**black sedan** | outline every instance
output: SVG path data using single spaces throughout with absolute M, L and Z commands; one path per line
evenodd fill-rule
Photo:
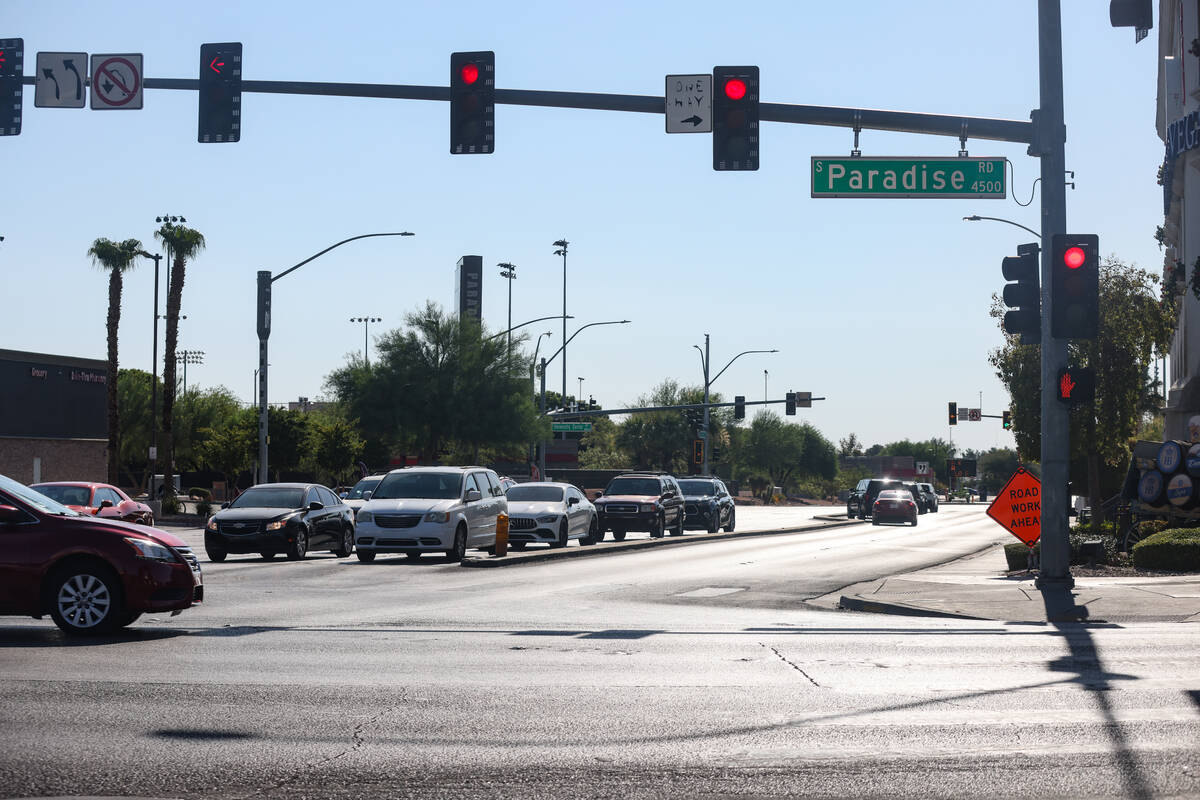
M 679 480 L 685 503 L 685 528 L 701 528 L 710 533 L 716 533 L 722 526 L 728 532 L 732 532 L 736 524 L 736 512 L 733 498 L 722 481 L 716 478 L 688 478 Z
M 303 559 L 309 550 L 328 550 L 342 558 L 351 556 L 354 546 L 354 513 L 329 489 L 321 485 L 300 483 L 259 484 L 248 489 L 208 520 L 205 530 L 205 548 L 210 561 L 223 562 L 228 554 L 258 553 L 267 561 L 282 551 L 290 561 Z
M 873 506 L 872 521 L 875 526 L 887 521 L 897 521 L 915 526 L 918 524 L 918 506 L 910 491 L 906 489 L 893 489 L 880 492 Z

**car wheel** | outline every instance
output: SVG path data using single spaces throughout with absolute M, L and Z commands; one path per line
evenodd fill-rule
M 261 551 L 260 555 L 264 561 L 270 561 L 274 559 L 276 554 L 272 551 Z
M 600 531 L 597 519 L 594 515 L 590 521 L 588 533 L 580 542 L 584 545 L 595 545 L 602 539 L 603 535 Z
M 565 518 L 560 524 L 556 539 L 549 544 L 552 549 L 558 549 L 566 547 L 568 543 L 568 526 Z
M 718 510 L 715 517 L 711 518 L 706 531 L 711 534 L 716 533 L 720 530 L 720 511 Z
M 116 628 L 124 628 L 130 626 L 141 616 L 141 612 L 125 612 L 116 620 Z
M 879 525 L 880 523 L 878 519 L 873 518 L 872 521 L 872 525 Z
M 376 557 L 376 552 L 372 551 L 364 551 L 359 549 L 356 554 L 360 562 L 367 563 L 373 562 Z
M 116 574 L 109 567 L 98 563 L 79 562 L 53 573 L 47 584 L 46 604 L 56 625 L 67 635 L 93 635 L 106 633 L 118 627 L 128 615 L 123 608 L 122 587 Z
M 676 536 L 684 536 L 684 529 L 685 515 L 682 509 L 680 509 L 675 528 L 671 531 L 671 535 Z
M 724 532 L 734 532 L 736 523 L 736 508 L 731 506 L 730 511 L 728 524 L 724 528 Z
M 452 563 L 461 562 L 465 555 L 467 531 L 464 526 L 460 525 L 456 531 L 453 547 L 446 552 L 447 560 Z
M 307 530 L 301 527 L 296 530 L 293 540 L 289 543 L 287 551 L 287 558 L 290 560 L 303 560 L 306 556 L 307 552 L 308 538 Z
M 660 538 L 664 535 L 665 525 L 665 518 L 661 513 L 652 525 L 650 531 L 651 538 Z
M 352 554 L 354 547 L 354 541 L 353 528 L 347 524 L 343 530 L 340 546 L 333 551 L 338 558 L 347 558 Z
M 625 540 L 626 536 L 626 531 L 621 529 L 614 529 L 612 533 L 614 541 L 621 542 Z
M 222 562 L 226 560 L 227 552 L 220 549 L 206 547 L 206 554 L 211 562 Z
M 404 554 L 408 561 L 419 561 L 422 554 L 419 552 L 408 552 Z
M 916 515 L 915 514 L 911 520 L 911 525 L 915 528 L 918 524 L 918 519 Z

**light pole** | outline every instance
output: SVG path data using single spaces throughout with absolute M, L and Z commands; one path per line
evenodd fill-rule
M 501 267 L 500 276 L 507 279 L 508 283 L 508 301 L 507 352 L 511 355 L 511 336 L 512 324 L 511 320 L 512 316 L 511 312 L 512 308 L 512 282 L 516 276 L 516 269 L 513 264 L 506 262 L 502 262 L 496 265 Z
M 566 334 L 567 296 L 567 257 L 568 241 L 563 237 L 552 244 L 557 248 L 553 254 L 562 256 L 563 266 L 563 304 L 562 313 L 563 317 L 562 332 L 564 342 L 563 349 L 569 340 Z M 564 351 L 562 367 L 562 396 L 565 402 L 567 376 L 566 356 Z
M 497 338 L 520 328 L 542 321 L 553 319 L 561 319 L 562 315 L 550 315 L 527 321 L 511 327 L 507 330 L 501 331 L 488 337 L 487 340 Z M 574 319 L 574 316 L 568 316 L 564 319 Z
M 700 352 L 704 378 L 704 410 L 703 425 L 704 437 L 702 474 L 708 475 L 710 468 L 709 456 L 710 452 L 709 432 L 710 416 L 709 402 L 710 396 L 710 387 L 728 368 L 735 361 L 743 355 L 755 353 L 777 353 L 778 349 L 762 350 L 752 350 L 742 351 L 729 360 L 723 368 L 714 376 L 710 380 L 710 335 L 706 333 L 704 350 L 700 349 L 698 345 L 691 345 Z M 767 370 L 764 370 L 764 382 L 766 379 Z M 764 395 L 766 390 L 764 386 Z
M 176 362 L 183 364 L 183 385 L 182 394 L 186 395 L 187 381 L 187 364 L 202 364 L 205 355 L 205 351 L 193 350 L 183 350 L 176 353 Z
M 258 441 L 259 445 L 259 480 L 264 483 L 268 481 L 268 344 L 271 322 L 271 290 L 272 284 L 309 262 L 346 243 L 366 238 L 389 236 L 413 236 L 412 231 L 363 234 L 342 240 L 307 258 L 275 276 L 268 270 L 260 270 L 257 274 L 256 326 L 259 339 L 259 395 L 258 399 L 259 415 Z
M 369 317 L 358 317 L 350 318 L 351 323 L 356 323 L 360 322 L 364 324 L 364 359 L 365 365 L 369 368 L 368 332 L 368 330 L 371 322 L 380 322 L 383 318 Z
M 986 216 L 974 215 L 962 217 L 963 221 L 977 221 L 984 220 L 997 221 L 1009 224 L 1029 232 L 1040 239 L 1042 238 L 1040 233 L 1019 223 L 1006 219 Z
M 764 402 L 769 401 L 768 386 L 768 379 L 769 375 L 768 370 L 764 369 L 763 371 L 764 377 Z
M 579 328 L 568 338 L 558 350 L 548 358 L 542 358 L 540 365 L 540 409 L 544 415 L 546 407 L 546 367 L 554 358 L 565 351 L 566 345 L 585 329 L 599 325 L 628 324 L 631 320 L 619 320 L 590 323 Z M 545 442 L 541 441 L 539 445 L 539 467 L 541 479 L 545 481 Z M 565 405 L 565 393 L 560 399 Z
M 582 384 L 585 379 L 584 377 L 577 377 L 578 385 L 578 393 L 577 391 L 575 406 L 576 404 L 576 410 L 581 410 Z
M 154 500 L 154 477 L 157 473 L 157 347 L 158 340 L 157 333 L 159 316 L 157 307 L 159 283 L 159 266 L 162 256 L 158 254 L 152 254 L 144 250 L 139 252 L 140 255 L 153 260 L 155 264 L 153 301 L 152 384 L 152 406 L 150 458 L 150 500 Z

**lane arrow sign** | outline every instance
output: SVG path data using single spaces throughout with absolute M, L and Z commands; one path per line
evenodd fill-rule
M 221 71 L 218 67 L 225 67 L 225 62 L 217 60 L 221 57 L 217 56 L 212 59 L 209 66 L 214 72 L 221 73 Z
M 698 116 L 694 115 L 684 119 L 681 121 L 685 123 L 691 122 L 694 127 L 699 125 L 703 123 L 703 119 Z
M 76 92 L 75 96 L 78 100 L 83 96 L 82 91 L 83 85 L 82 78 L 75 64 L 73 59 L 64 59 L 63 64 L 65 69 L 74 73 L 76 78 Z
M 60 99 L 60 91 L 58 81 L 54 74 L 53 69 L 49 68 L 43 68 L 43 74 L 45 78 L 54 82 L 55 96 L 56 101 Z

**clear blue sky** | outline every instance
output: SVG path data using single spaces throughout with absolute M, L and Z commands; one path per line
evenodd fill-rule
M 743 356 L 714 386 L 714 391 L 763 399 L 765 370 L 773 399 L 794 388 L 829 398 L 802 415 L 835 442 L 854 431 L 864 443 L 949 436 L 945 404 L 951 400 L 999 414 L 1008 399 L 986 358 L 1002 339 L 987 309 L 1002 284 L 1000 261 L 1030 236 L 1008 224 L 961 221 L 968 214 L 1002 217 L 1039 229 L 1038 199 L 1026 208 L 1040 166 L 1021 145 L 969 140 L 970 154 L 1009 157 L 1015 169 L 1009 200 L 810 200 L 809 156 L 849 154 L 853 135 L 848 129 L 763 123 L 759 172 L 714 173 L 708 135 L 666 135 L 661 115 L 498 106 L 496 154 L 471 157 L 448 154 L 448 106 L 435 102 L 244 94 L 241 143 L 198 145 L 195 92 L 148 90 L 140 112 L 34 108 L 32 87 L 26 87 L 23 132 L 0 140 L 8 203 L 0 217 L 1 347 L 104 359 L 107 282 L 84 255 L 95 237 L 153 242 L 156 214 L 183 214 L 209 244 L 188 269 L 179 347 L 206 352 L 205 364 L 188 368 L 189 384 L 227 387 L 249 402 L 257 354 L 254 314 L 256 270 L 282 271 L 342 238 L 373 231 L 412 230 L 414 238 L 382 238 L 345 245 L 275 284 L 270 401 L 321 397 L 324 376 L 363 346 L 363 327 L 350 316 L 379 315 L 390 328 L 428 300 L 451 304 L 454 263 L 464 253 L 484 256 L 484 324 L 504 329 L 507 288 L 496 263 L 515 263 L 513 322 L 560 312 L 563 268 L 551 242 L 568 238 L 568 309 L 577 324 L 628 317 L 634 324 L 585 330 L 568 348 L 568 384 L 611 408 L 632 403 L 665 377 L 700 384 L 699 345 L 710 332 L 714 371 L 741 350 L 779 348 L 780 354 Z M 446 85 L 452 50 L 495 50 L 498 87 L 662 96 L 665 74 L 708 72 L 716 64 L 759 64 L 763 101 L 1025 119 L 1038 104 L 1036 2 L 685 3 L 437 2 L 74 3 L 55 0 L 5 0 L 1 37 L 23 36 L 29 76 L 38 50 L 144 54 L 147 78 L 195 78 L 203 42 L 242 41 L 245 79 Z M 1163 146 L 1154 133 L 1156 34 L 1135 46 L 1131 29 L 1110 29 L 1105 2 L 1066 0 L 1063 11 L 1068 166 L 1077 186 L 1068 193 L 1068 229 L 1100 234 L 1101 250 L 1159 274 L 1163 260 L 1151 235 L 1162 220 L 1161 190 L 1154 181 Z M 121 366 L 150 369 L 152 261 L 145 261 L 127 279 L 121 330 Z M 863 131 L 864 155 L 956 155 L 957 139 Z M 997 419 L 954 427 L 954 443 L 975 448 L 1012 445 Z

